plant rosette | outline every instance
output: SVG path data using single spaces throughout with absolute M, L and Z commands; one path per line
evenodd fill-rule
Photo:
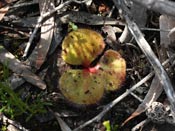
M 94 104 L 101 100 L 104 94 L 104 91 L 113 91 L 118 89 L 121 85 L 125 78 L 126 72 L 126 65 L 125 61 L 117 51 L 111 50 L 107 50 L 100 59 L 99 63 L 95 67 L 90 67 L 90 64 L 101 54 L 104 49 L 105 45 L 103 41 L 103 37 L 98 33 L 94 31 L 87 29 L 80 29 L 73 31 L 68 34 L 63 41 L 62 46 L 62 57 L 64 61 L 72 65 L 82 65 L 85 69 L 71 69 L 64 72 L 60 78 L 59 83 L 60 90 L 67 100 L 76 104 L 83 105 L 87 105 Z

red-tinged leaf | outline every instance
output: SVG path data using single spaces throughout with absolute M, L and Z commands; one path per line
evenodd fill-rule
M 125 80 L 126 72 L 126 65 L 125 61 L 118 52 L 117 52 L 113 50 L 107 50 L 104 54 L 100 60 L 100 67 L 101 69 L 104 73 L 104 80 L 106 80 L 106 85 L 105 89 L 108 90 L 112 91 L 118 89 L 121 85 L 124 80 Z
M 109 7 L 106 5 L 102 3 L 98 8 L 98 11 L 101 13 L 105 12 L 109 12 Z

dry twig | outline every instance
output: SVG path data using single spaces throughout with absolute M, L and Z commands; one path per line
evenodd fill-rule
M 155 76 L 152 81 L 150 88 L 147 94 L 142 102 L 134 112 L 122 123 L 122 127 L 123 126 L 129 121 L 139 115 L 145 111 L 146 111 L 146 110 L 152 103 L 152 102 L 156 101 L 162 92 L 163 89 L 158 80 L 158 78 L 159 77 Z
M 131 131 L 136 131 L 144 127 L 144 125 L 145 125 L 151 121 L 148 119 L 146 119 L 142 121 L 135 126 L 133 127 Z
M 70 22 L 70 21 L 76 23 L 80 23 L 90 25 L 105 25 L 103 24 L 110 25 L 120 25 L 124 26 L 126 24 L 120 20 L 119 20 L 112 18 L 101 16 L 100 16 L 93 14 L 85 12 L 79 11 L 68 11 L 70 12 L 65 12 L 61 14 L 58 14 L 56 19 L 58 19 L 61 23 L 62 24 L 66 24 Z M 32 17 L 30 18 L 25 18 L 17 20 L 14 20 L 13 23 L 15 24 L 19 24 L 24 26 L 25 27 L 35 27 L 37 23 L 38 19 L 38 17 Z
M 2 113 L 0 113 L 0 122 L 1 120 L 3 124 L 6 125 L 10 124 L 14 126 L 20 130 L 25 131 L 29 131 L 29 130 L 25 128 L 19 123 L 8 118 Z
M 49 111 L 54 115 L 58 122 L 62 131 L 72 131 L 70 127 L 62 120 L 60 116 L 61 116 L 58 112 L 54 112 L 53 110 L 49 108 Z

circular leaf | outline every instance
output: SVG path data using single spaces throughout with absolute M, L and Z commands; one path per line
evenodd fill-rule
M 62 54 L 61 54 L 64 61 L 70 64 L 75 65 L 82 65 L 86 67 L 88 67 L 93 60 L 100 54 L 101 54 L 105 46 L 103 39 L 103 37 L 98 33 L 94 31 L 87 29 L 80 29 L 73 31 L 68 34 L 64 39 L 62 45 Z
M 100 60 L 100 67 L 101 69 L 104 73 L 104 79 L 106 80 L 106 84 L 105 88 L 106 90 L 110 90 L 112 91 L 118 89 L 121 85 L 125 78 L 126 74 L 126 65 L 125 61 L 118 52 L 117 52 L 113 50 L 107 50 L 104 54 Z
M 102 79 L 101 78 L 102 75 L 101 72 L 97 73 L 90 73 L 84 70 L 68 70 L 62 75 L 59 81 L 60 89 L 63 95 L 70 101 L 77 104 L 84 104 L 88 105 L 90 104 L 94 104 L 99 101 L 102 97 L 104 92 L 104 83 Z

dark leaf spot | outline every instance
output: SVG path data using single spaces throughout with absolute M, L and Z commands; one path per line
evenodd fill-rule
M 63 52 L 66 54 L 67 54 L 67 52 L 64 48 Z
M 111 82 L 107 84 L 109 84 L 109 86 L 113 86 L 113 83 Z
M 110 71 L 109 70 L 109 75 L 113 75 L 114 74 Z
M 69 36 L 73 39 L 75 38 L 71 35 Z
M 95 83 L 98 83 L 96 82 L 98 81 L 94 80 Z
M 84 92 L 86 93 L 84 94 L 87 94 L 91 92 L 88 90 Z
M 99 70 L 103 71 L 105 70 L 101 67 L 100 66 Z
M 95 79 L 96 79 L 96 76 L 92 77 Z
M 75 84 L 77 81 L 75 78 L 74 80 Z

